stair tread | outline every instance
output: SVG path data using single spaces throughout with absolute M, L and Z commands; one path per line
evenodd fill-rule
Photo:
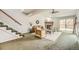
M 3 24 L 1 21 L 0 24 Z
M 8 27 L 8 25 L 4 25 L 4 23 L 0 22 L 0 29 L 6 30 L 5 31 L 13 34 L 14 35 L 18 36 L 19 37 L 23 37 L 24 35 L 12 28 Z

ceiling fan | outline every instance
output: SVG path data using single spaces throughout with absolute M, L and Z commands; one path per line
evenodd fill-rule
M 52 9 L 52 14 L 58 13 L 60 11 L 55 11 L 55 9 Z

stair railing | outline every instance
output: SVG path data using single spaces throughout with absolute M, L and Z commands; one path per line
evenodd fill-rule
M 15 22 L 20 25 L 23 25 L 21 23 L 17 21 L 11 16 L 4 11 L 0 9 L 0 11 L 4 13 L 4 14 L 10 18 Z

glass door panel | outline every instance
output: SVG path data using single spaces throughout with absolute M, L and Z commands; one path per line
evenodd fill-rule
M 61 20 L 60 21 L 60 30 L 65 30 L 65 19 Z
M 73 32 L 74 30 L 74 19 L 70 18 L 68 19 L 64 19 L 60 20 L 60 31 Z

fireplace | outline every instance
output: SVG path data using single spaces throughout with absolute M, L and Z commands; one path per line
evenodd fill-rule
M 45 22 L 45 25 L 46 33 L 51 33 L 52 32 L 53 22 L 51 21 L 49 22 Z

